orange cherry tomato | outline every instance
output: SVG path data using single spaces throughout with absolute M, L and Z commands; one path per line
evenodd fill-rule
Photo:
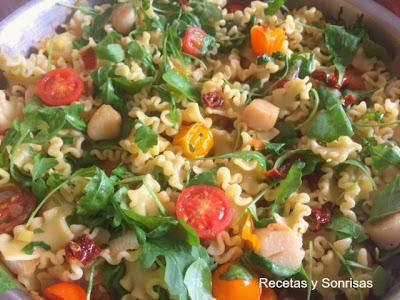
M 42 77 L 38 82 L 36 87 L 37 93 L 40 98 L 46 105 L 51 106 L 57 106 L 68 105 L 75 101 L 79 100 L 83 92 L 84 86 L 83 82 L 78 73 L 74 69 L 70 68 L 60 68 L 49 72 Z
M 276 52 L 282 51 L 284 40 L 285 42 L 285 33 L 282 28 L 278 28 L 272 29 L 264 25 L 257 25 L 252 27 L 251 32 L 251 46 L 254 53 L 259 56 L 266 54 L 272 56 Z
M 214 146 L 214 138 L 212 133 L 210 129 L 204 125 L 200 123 L 196 123 L 189 126 L 181 126 L 181 127 L 177 135 L 174 137 L 173 144 L 181 147 L 184 155 L 188 158 L 200 158 L 205 157 Z
M 261 243 L 258 237 L 254 233 L 254 227 L 251 216 L 247 215 L 245 222 L 242 228 L 242 239 L 247 242 L 250 248 L 256 252 L 258 252 L 259 251 L 261 247 Z
M 50 300 L 85 300 L 86 298 L 86 290 L 81 287 L 78 284 L 70 282 L 60 282 L 50 286 L 43 290 L 43 295 L 45 299 Z
M 259 285 L 259 280 L 255 277 L 250 280 L 239 279 L 235 280 L 225 280 L 220 278 L 221 275 L 228 271 L 231 266 L 236 263 L 227 263 L 218 267 L 214 272 L 212 278 L 213 279 L 212 292 L 213 297 L 218 300 L 259 300 L 261 295 L 261 289 Z
M 205 239 L 212 238 L 225 229 L 231 223 L 233 216 L 233 209 L 223 190 L 215 186 L 203 185 L 196 185 L 183 190 L 176 203 L 176 212 L 177 218 L 185 221 L 196 231 L 200 238 Z

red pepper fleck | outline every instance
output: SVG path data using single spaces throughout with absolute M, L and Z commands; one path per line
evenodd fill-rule
M 317 80 L 322 81 L 328 85 L 328 86 L 340 89 L 341 87 L 338 83 L 338 78 L 337 71 L 335 71 L 335 74 L 328 74 L 325 72 L 320 70 L 316 70 L 311 74 L 312 78 Z
M 263 171 L 262 174 L 264 176 L 271 179 L 278 178 L 282 179 L 286 178 L 291 167 L 296 161 L 299 157 L 294 156 L 291 158 L 283 164 L 278 168 L 274 168 L 267 171 Z
M 246 7 L 246 5 L 241 3 L 231 3 L 233 4 L 228 4 L 227 7 L 228 13 L 235 13 L 237 11 L 243 11 Z
M 277 82 L 276 87 L 279 88 L 283 88 L 288 81 L 289 80 L 281 80 Z
M 204 103 L 209 107 L 213 108 L 218 107 L 220 107 L 224 105 L 224 99 L 219 91 L 214 91 L 212 92 L 211 92 L 204 94 L 202 98 L 203 98 Z
M 347 108 L 352 105 L 356 103 L 357 101 L 357 99 L 352 95 L 350 94 L 345 97 L 345 101 L 343 105 L 346 109 Z
M 88 71 L 96 69 L 97 65 L 97 57 L 96 52 L 94 48 L 87 48 L 87 49 L 81 52 L 80 55 L 84 65 L 86 71 Z
M 321 229 L 321 225 L 328 224 L 330 223 L 331 217 L 331 212 L 329 208 L 327 207 L 324 207 L 320 208 L 315 208 L 312 210 L 312 214 L 316 222 L 315 228 L 311 231 L 315 231 L 316 232 L 320 230 Z
M 89 236 L 87 233 L 75 239 L 70 241 L 65 248 L 66 256 L 68 262 L 70 263 L 74 261 L 79 261 L 85 266 L 91 265 L 95 261 L 97 257 L 101 252 L 101 248 L 95 244 L 93 240 Z
M 279 169 L 275 168 L 265 171 L 262 171 L 262 175 L 265 177 L 272 179 L 277 178 L 284 178 L 285 176 L 285 174 L 281 173 Z

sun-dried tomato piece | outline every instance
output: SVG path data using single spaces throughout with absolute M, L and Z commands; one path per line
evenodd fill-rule
M 320 179 L 323 174 L 320 170 L 315 170 L 314 172 L 306 176 L 305 177 L 306 180 L 309 188 L 310 188 L 311 191 L 314 191 L 318 189 L 318 184 Z
M 314 208 L 312 211 L 312 215 L 316 222 L 315 228 L 311 231 L 318 231 L 321 229 L 321 225 L 329 224 L 331 219 L 331 212 L 329 208 L 327 207 L 323 207 L 321 208 Z
M 203 97 L 202 97 L 204 102 L 207 106 L 212 108 L 224 106 L 224 99 L 219 91 L 212 91 L 214 92 L 209 92 L 203 95 Z
M 84 234 L 76 239 L 70 241 L 65 248 L 66 256 L 68 262 L 79 261 L 85 266 L 91 265 L 94 262 L 101 251 L 101 248 L 95 244 L 93 240 L 90 238 L 88 234 Z
M 345 98 L 345 102 L 343 103 L 343 107 L 347 108 L 352 105 L 356 103 L 357 101 L 357 100 L 354 96 L 349 94 Z
M 97 65 L 97 56 L 96 52 L 94 48 L 87 48 L 87 49 L 81 52 L 80 55 L 84 65 L 86 71 L 87 70 L 88 71 L 96 69 Z

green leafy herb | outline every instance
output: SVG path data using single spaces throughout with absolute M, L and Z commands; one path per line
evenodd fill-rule
M 90 15 L 95 17 L 100 14 L 99 13 L 96 9 L 86 6 L 78 5 L 72 5 L 65 3 L 57 3 L 58 5 L 69 8 L 74 10 L 78 10 L 87 15 Z
M 191 264 L 186 271 L 184 279 L 184 283 L 188 291 L 191 300 L 209 300 L 213 299 L 211 293 L 211 289 L 212 277 L 210 268 L 205 259 L 199 259 Z
M 386 48 L 372 40 L 367 36 L 365 37 L 364 37 L 362 42 L 362 46 L 365 52 L 368 57 L 376 57 L 382 61 L 386 61 L 390 60 L 390 56 L 387 51 Z
M 376 184 L 375 182 L 371 175 L 370 169 L 362 162 L 358 160 L 348 160 L 338 165 L 336 169 L 338 173 L 340 173 L 343 167 L 350 166 L 351 166 L 355 167 L 359 169 L 367 176 L 368 180 L 375 191 L 377 188 Z
M 305 53 L 299 54 L 300 53 L 295 53 L 290 57 L 290 61 L 289 64 L 293 66 L 296 62 L 300 62 L 299 72 L 298 76 L 302 79 L 306 77 L 306 76 L 310 76 L 314 67 L 315 59 L 315 58 L 314 54 Z
M 22 253 L 23 252 L 28 255 L 32 255 L 36 247 L 39 247 L 47 251 L 50 250 L 50 246 L 44 242 L 42 241 L 36 241 L 28 243 L 26 246 L 25 245 L 22 249 Z
M 395 213 L 400 211 L 400 201 L 398 201 L 400 194 L 400 175 L 397 175 L 393 182 L 387 185 L 379 191 L 375 199 L 374 199 L 369 219 L 370 222 L 375 222 L 387 216 Z
M 330 223 L 325 227 L 335 232 L 339 240 L 347 237 L 351 237 L 355 242 L 360 242 L 364 241 L 368 239 L 368 237 L 364 232 L 361 226 L 355 223 L 350 219 L 344 216 L 337 216 L 332 218 Z
M 106 35 L 106 33 L 104 29 L 105 25 L 108 23 L 112 13 L 112 8 L 110 8 L 106 10 L 105 9 L 104 13 L 96 15 L 94 18 L 92 25 L 85 27 L 84 28 L 85 33 L 90 37 L 92 37 L 96 42 L 100 42 Z
M 372 166 L 377 172 L 381 172 L 384 169 L 390 166 L 400 166 L 400 149 L 396 146 L 392 146 L 388 144 L 378 144 L 376 145 L 370 145 L 368 148 L 369 154 L 372 160 Z
M 152 173 L 152 177 L 160 184 L 162 190 L 165 190 L 168 186 L 168 178 L 164 173 L 163 169 L 159 166 L 157 166 L 153 169 Z
M 256 24 L 256 20 L 255 16 L 251 16 L 249 22 L 246 27 L 244 31 L 245 32 L 239 32 L 235 34 L 232 36 L 227 36 L 223 38 L 223 39 L 219 41 L 220 45 L 218 51 L 222 53 L 226 53 L 233 49 L 234 48 L 238 48 L 238 49 L 242 48 L 248 43 L 250 36 L 250 31 L 252 27 Z
M 384 295 L 386 291 L 387 291 L 392 287 L 393 279 L 393 278 L 389 272 L 385 270 L 382 266 L 379 266 L 374 270 L 373 275 L 373 289 L 374 295 L 379 297 Z
M 339 73 L 339 77 L 338 80 L 342 84 L 346 68 L 352 61 L 355 56 L 359 46 L 360 38 L 346 31 L 344 27 L 335 25 L 328 24 L 325 28 L 324 32 L 325 34 L 325 43 L 327 47 L 329 52 L 333 57 L 333 62 Z
M 268 153 L 277 157 L 281 156 L 283 154 L 284 150 L 283 148 L 284 148 L 286 144 L 284 143 L 267 143 L 269 144 L 265 144 L 265 151 Z
M 262 55 L 257 57 L 257 60 L 256 58 L 257 65 L 263 65 L 269 62 L 272 62 L 273 60 L 269 55 L 265 54 Z
M 124 50 L 120 44 L 108 44 L 104 46 L 99 44 L 96 48 L 96 53 L 98 57 L 98 58 L 111 61 L 114 62 L 120 62 L 124 60 L 125 58 L 125 54 Z
M 256 253 L 252 251 L 246 251 L 241 258 L 242 263 L 246 266 L 260 274 L 269 278 L 271 277 L 276 278 L 287 278 L 292 276 L 298 272 L 298 270 L 292 269 L 275 263 L 261 255 Z
M 272 140 L 273 143 L 284 143 L 289 146 L 290 146 L 294 145 L 297 141 L 299 136 L 298 132 L 292 124 L 288 122 L 278 122 L 275 127 L 279 130 L 279 134 L 273 139 Z
M 140 127 L 136 129 L 135 136 L 135 141 L 138 145 L 139 148 L 145 153 L 151 148 L 156 145 L 158 144 L 158 137 L 156 133 L 148 126 L 142 123 Z
M 212 157 L 202 158 L 198 160 L 213 159 L 242 159 L 248 161 L 254 160 L 255 161 L 259 164 L 262 169 L 266 169 L 267 167 L 267 163 L 266 159 L 262 153 L 257 151 L 238 151 L 240 152 L 235 152 L 221 155 Z
M 152 57 L 143 46 L 142 46 L 136 41 L 134 40 L 128 44 L 127 54 L 143 67 L 147 70 L 154 72 L 155 72 L 155 68 L 153 62 Z
M 97 168 L 96 167 L 95 172 L 85 188 L 83 196 L 80 199 L 77 206 L 77 213 L 86 216 L 95 215 L 100 212 L 106 207 L 110 200 L 114 192 L 113 184 L 112 182 L 101 169 Z
M 96 264 L 93 263 L 90 268 L 89 275 L 89 279 L 88 286 L 86 292 L 86 300 L 91 300 L 91 295 L 93 287 L 94 282 L 95 270 Z
M 230 266 L 228 270 L 224 273 L 220 275 L 220 279 L 229 281 L 236 280 L 242 280 L 249 281 L 253 279 L 254 277 L 247 269 L 240 264 L 235 264 Z
M 181 75 L 178 71 L 172 69 L 164 73 L 162 77 L 169 86 L 176 92 L 183 95 L 184 96 L 189 100 L 197 102 L 198 101 L 200 96 L 198 91 L 192 87 L 191 83 Z
M 204 172 L 199 174 L 190 179 L 191 180 L 187 183 L 187 187 L 193 186 L 196 185 L 208 185 L 217 186 L 217 182 L 215 176 L 215 172 L 211 171 L 206 171 Z
M 122 298 L 127 292 L 120 284 L 120 280 L 125 276 L 126 268 L 124 263 L 122 263 L 118 265 L 112 265 L 105 263 L 102 268 L 104 278 L 103 285 L 106 290 L 114 295 L 118 296 L 118 298 Z
M 290 195 L 298 190 L 302 183 L 302 168 L 304 168 L 304 163 L 297 162 L 292 165 L 289 171 L 287 176 L 280 185 L 278 194 L 272 208 L 272 212 L 278 212 L 280 208 L 285 202 Z
M 114 86 L 118 92 L 124 92 L 130 94 L 134 94 L 138 93 L 141 89 L 152 84 L 154 80 L 154 78 L 152 77 L 148 77 L 143 79 L 132 81 L 124 77 L 116 77 L 111 79 Z
M 53 158 L 44 158 L 39 155 L 41 154 L 37 154 L 34 159 L 34 165 L 32 171 L 32 178 L 34 181 L 40 178 L 52 168 L 59 163 Z
M 303 122 L 296 126 L 296 128 L 297 130 L 303 128 L 313 120 L 318 111 L 319 105 L 320 99 L 319 101 L 319 96 L 316 90 L 315 89 L 311 89 L 310 92 L 310 96 L 312 104 L 312 109 L 308 116 Z
M 177 108 L 176 102 L 176 98 L 174 94 L 163 87 L 160 87 L 156 90 L 159 92 L 161 99 L 168 102 L 171 104 L 170 115 L 171 121 L 173 122 L 174 126 L 176 126 L 179 120 L 179 114 Z
M 265 9 L 266 14 L 269 15 L 274 15 L 278 12 L 279 12 L 281 8 L 285 5 L 285 0 L 269 0 L 267 1 L 268 5 L 268 8 Z
M 307 135 L 311 138 L 326 142 L 330 142 L 342 136 L 348 136 L 350 137 L 354 134 L 351 123 L 343 108 L 341 103 L 338 98 L 335 90 L 319 87 L 318 92 L 319 96 L 324 108 L 321 112 L 319 112 L 312 122 L 309 131 L 308 129 Z

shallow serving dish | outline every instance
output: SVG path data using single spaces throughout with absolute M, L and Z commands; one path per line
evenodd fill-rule
M 385 46 L 394 57 L 394 61 L 390 64 L 391 72 L 395 75 L 400 76 L 400 18 L 396 16 L 388 10 L 371 0 L 287 0 L 289 8 L 297 8 L 305 5 L 310 6 L 315 6 L 322 11 L 328 16 L 336 18 L 341 8 L 343 8 L 343 12 L 342 17 L 348 24 L 352 24 L 358 16 L 364 15 L 364 25 L 373 39 Z M 0 22 L 0 47 L 3 47 L 9 54 L 14 55 L 21 53 L 27 55 L 36 44 L 45 37 L 54 33 L 55 29 L 67 19 L 70 10 L 61 6 L 55 4 L 56 0 L 31 0 L 31 1 Z M 20 287 L 5 291 L 0 289 L 0 300 L 30 300 Z M 382 299 L 387 300 L 393 300 L 400 299 L 400 285 L 398 284 Z M 4 282 L 7 281 L 6 276 L 0 265 L 0 281 Z M 97 4 L 108 2 L 105 0 L 91 0 L 90 3 Z M 72 4 L 76 0 L 63 0 L 64 3 Z

